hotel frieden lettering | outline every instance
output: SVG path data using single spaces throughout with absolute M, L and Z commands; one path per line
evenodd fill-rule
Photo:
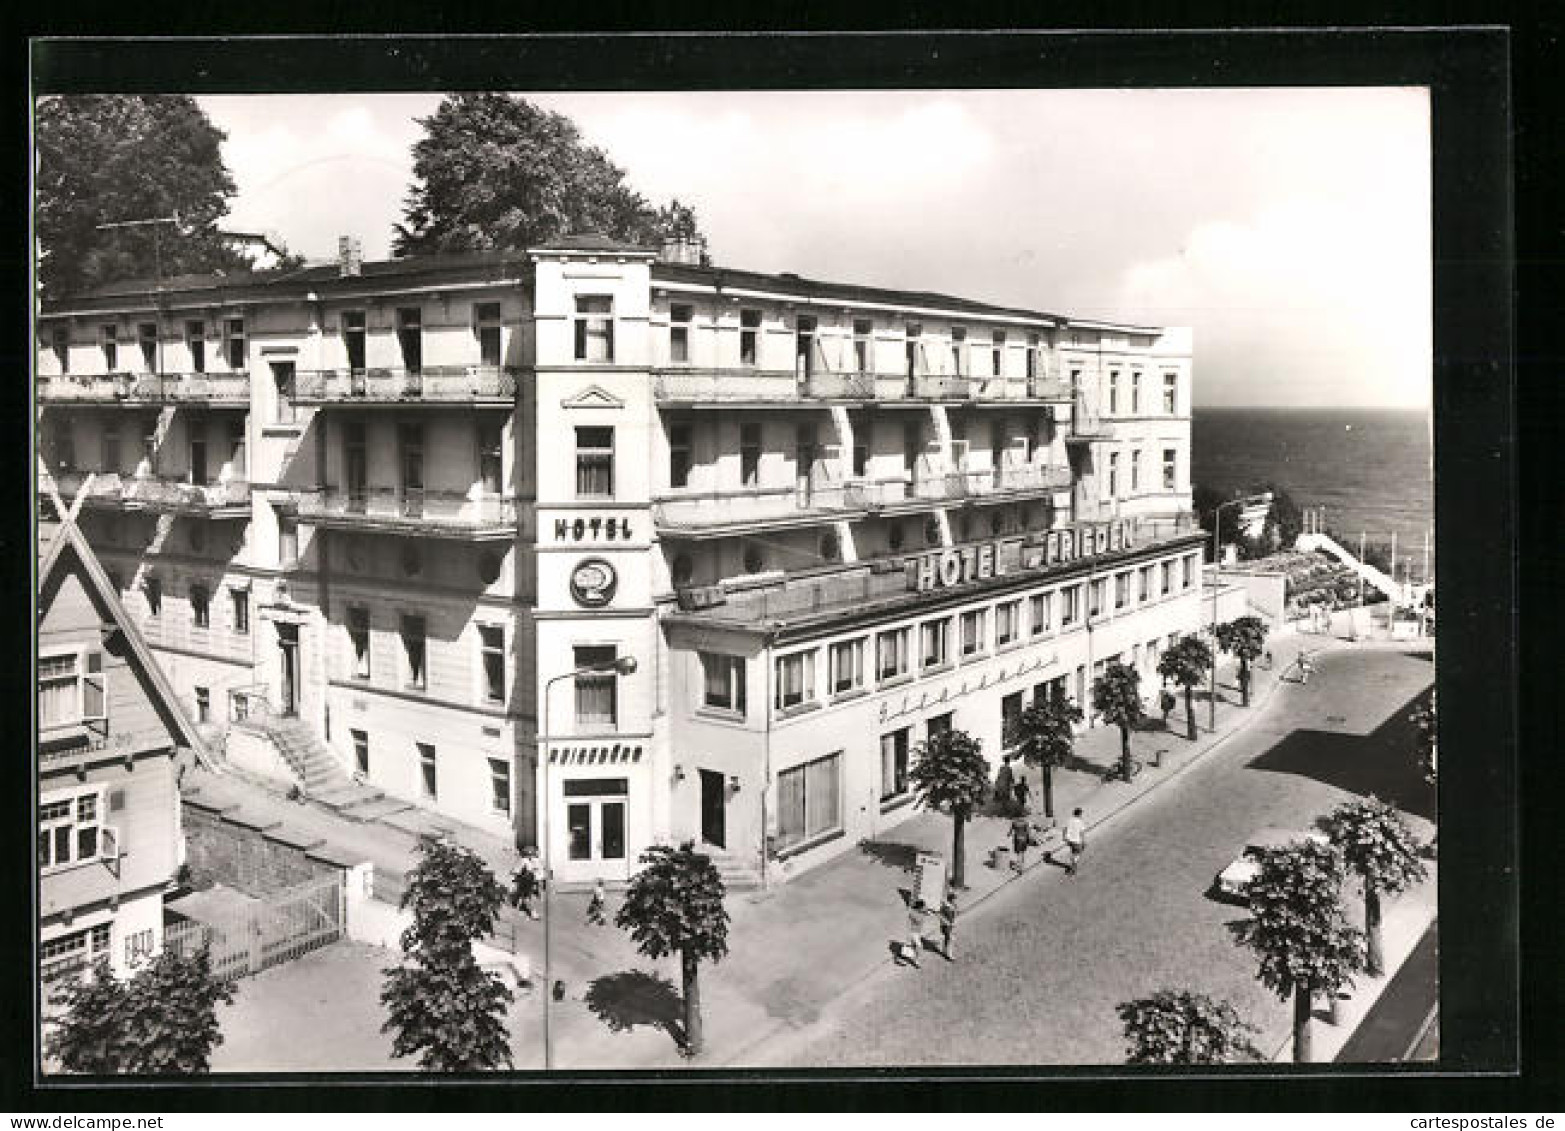
M 1134 522 L 1130 519 L 1119 519 L 1108 522 L 1086 523 L 1049 531 L 1044 540 L 1028 548 L 1021 540 L 999 540 L 933 551 L 908 558 L 905 562 L 909 588 L 921 592 L 1007 574 L 1021 568 L 1039 568 L 1130 548 L 1134 543 Z
M 632 535 L 629 516 L 601 516 L 585 517 L 579 516 L 574 518 L 556 518 L 554 522 L 554 536 L 557 541 L 570 541 L 574 542 L 595 541 L 613 542 L 618 541 L 630 541 Z

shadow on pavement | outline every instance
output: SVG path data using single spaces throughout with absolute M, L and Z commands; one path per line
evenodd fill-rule
M 1406 716 L 1426 695 L 1422 692 L 1409 699 L 1370 735 L 1359 735 L 1309 729 L 1296 729 L 1249 763 L 1249 768 L 1304 776 L 1358 795 L 1373 794 L 1402 810 L 1431 821 L 1436 817 L 1436 791 L 1424 781 L 1416 766 L 1413 727 Z
M 905 871 L 912 869 L 915 865 L 918 848 L 910 844 L 865 839 L 859 842 L 859 849 L 862 854 L 883 865 Z
M 602 976 L 590 982 L 585 998 L 587 1008 L 614 1032 L 627 1031 L 641 1025 L 653 1025 L 666 1031 L 679 1047 L 683 1048 L 685 1037 L 682 1021 L 682 1001 L 674 985 L 666 978 L 639 970 L 629 970 Z

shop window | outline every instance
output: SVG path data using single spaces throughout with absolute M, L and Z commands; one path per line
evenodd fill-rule
M 778 773 L 778 823 L 777 848 L 784 849 L 828 835 L 841 829 L 841 756 L 839 752 Z
M 910 728 L 902 728 L 880 736 L 881 782 L 880 801 L 886 802 L 906 795 L 909 791 L 908 771 Z
M 776 688 L 775 707 L 781 711 L 812 702 L 816 699 L 815 678 L 815 651 L 810 650 L 776 658 L 775 676 Z
M 741 657 L 700 651 L 699 656 L 703 677 L 703 705 L 710 709 L 737 714 L 742 717 L 746 711 L 745 659 Z

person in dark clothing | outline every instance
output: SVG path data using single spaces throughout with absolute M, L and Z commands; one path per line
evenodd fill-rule
M 1013 772 L 1011 766 L 1011 755 L 1004 755 L 1002 765 L 997 773 L 993 788 L 993 797 L 995 805 L 1003 809 L 1011 803 L 1013 797 L 1014 787 Z
M 1015 802 L 1025 815 L 1029 804 L 1030 796 L 1030 786 L 1026 778 L 1022 774 L 1017 774 L 1014 781 L 1013 790 Z
M 948 883 L 946 898 L 939 908 L 938 915 L 939 928 L 941 936 L 941 955 L 948 961 L 954 961 L 952 950 L 952 939 L 957 913 L 957 896 L 955 891 Z
M 1010 830 L 1012 843 L 1013 857 L 1010 866 L 1012 870 L 1019 872 L 1025 868 L 1027 852 L 1031 842 L 1032 830 L 1025 807 L 1012 821 Z

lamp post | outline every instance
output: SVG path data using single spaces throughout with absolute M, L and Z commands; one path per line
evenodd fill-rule
M 587 665 L 550 677 L 544 685 L 541 717 L 542 733 L 539 752 L 542 765 L 542 844 L 544 875 L 543 890 L 544 972 L 542 987 L 543 1006 L 545 1070 L 552 1070 L 551 1015 L 552 985 L 551 953 L 552 895 L 553 886 L 552 863 L 552 840 L 550 834 L 549 819 L 552 803 L 549 787 L 549 746 L 553 738 L 549 726 L 549 693 L 555 683 L 587 674 L 612 672 L 618 675 L 631 675 L 637 668 L 635 657 L 625 656 L 606 663 Z
M 1209 731 L 1215 731 L 1215 707 L 1217 696 L 1216 665 L 1216 643 L 1218 572 L 1220 565 L 1220 532 L 1222 511 L 1229 507 L 1258 503 L 1271 504 L 1273 493 L 1269 491 L 1254 495 L 1241 497 L 1218 504 L 1214 512 L 1213 549 L 1213 567 L 1211 629 L 1213 656 L 1210 678 L 1209 713 Z

